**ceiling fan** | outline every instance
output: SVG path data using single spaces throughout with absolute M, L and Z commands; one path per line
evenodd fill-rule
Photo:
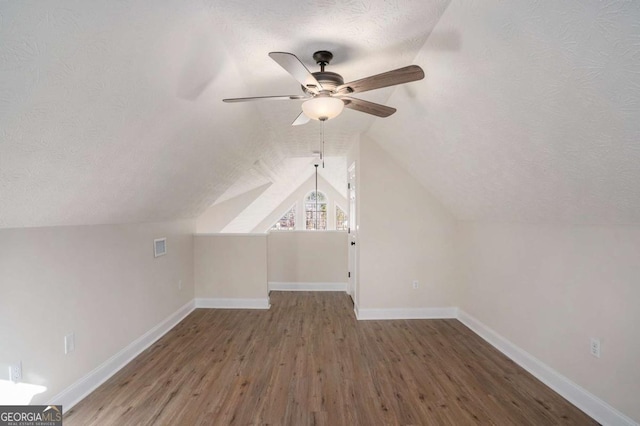
M 291 125 L 300 125 L 305 124 L 311 119 L 323 121 L 336 117 L 341 113 L 344 107 L 381 117 L 387 117 L 395 113 L 396 109 L 391 107 L 352 97 L 349 95 L 419 80 L 424 78 L 424 72 L 418 65 L 412 65 L 346 83 L 340 74 L 324 70 L 334 56 L 328 51 L 318 51 L 313 54 L 313 58 L 320 67 L 320 72 L 310 72 L 300 60 L 294 54 L 283 52 L 272 52 L 268 55 L 297 80 L 301 84 L 304 94 L 223 99 L 224 102 L 240 102 L 264 100 L 303 100 L 302 111 Z

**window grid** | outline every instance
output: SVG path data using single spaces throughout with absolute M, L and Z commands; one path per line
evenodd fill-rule
M 290 209 L 269 229 L 274 230 L 295 230 L 295 224 L 296 210 L 295 205 Z
M 305 230 L 316 230 L 316 192 L 312 191 L 305 199 Z M 317 198 L 318 201 L 317 206 L 318 209 L 317 214 L 317 223 L 318 225 L 317 230 L 327 230 L 327 206 L 326 197 L 322 192 L 318 191 Z
M 336 204 L 336 230 L 340 230 L 344 231 L 348 230 L 348 217 L 346 213 L 338 206 Z

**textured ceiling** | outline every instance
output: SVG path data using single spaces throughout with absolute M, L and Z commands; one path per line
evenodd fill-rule
M 292 157 L 308 157 L 320 139 L 319 122 L 292 129 L 289 125 L 299 112 L 299 103 L 223 104 L 221 98 L 275 94 L 299 93 L 300 86 L 266 54 L 272 50 L 295 52 L 313 70 L 312 54 L 317 49 L 331 49 L 336 57 L 330 68 L 351 80 L 410 64 L 448 4 L 448 0 L 347 2 L 279 0 L 266 3 L 217 1 L 134 1 L 88 2 L 65 0 L 39 1 L 0 1 L 0 228 L 30 226 L 138 222 L 197 216 L 226 192 L 239 178 L 243 181 L 225 196 L 259 185 L 264 174 L 246 175 L 256 162 L 273 167 Z M 350 110 L 326 124 L 327 156 L 343 156 L 350 145 L 375 119 Z M 361 97 L 383 103 L 393 90 L 389 88 L 366 94 Z
M 351 80 L 414 63 L 423 66 L 427 76 L 424 81 L 362 94 L 362 98 L 398 107 L 398 114 L 380 120 L 349 110 L 326 124 L 327 156 L 340 157 L 362 131 L 375 139 L 462 220 L 588 223 L 640 223 L 640 36 L 640 3 L 631 1 L 544 2 L 536 1 L 393 1 L 351 2 L 275 0 L 267 3 L 191 0 L 89 2 L 56 0 L 0 2 L 0 227 L 137 222 L 197 216 L 218 199 L 227 199 L 278 178 L 278 165 L 295 163 L 319 147 L 319 123 L 293 128 L 288 125 L 299 112 L 299 103 L 222 104 L 221 98 L 299 93 L 300 86 L 266 54 L 274 50 L 294 52 L 313 70 L 312 53 L 322 48 L 334 51 L 335 60 L 328 68 Z M 288 182 L 281 192 L 295 189 L 296 178 Z
M 368 133 L 415 176 L 461 220 L 593 224 L 639 224 L 640 217 L 640 1 L 587 1 L 523 2 L 453 1 L 414 61 L 426 70 L 426 84 L 398 88 L 388 101 L 402 112 L 383 122 L 375 122 Z

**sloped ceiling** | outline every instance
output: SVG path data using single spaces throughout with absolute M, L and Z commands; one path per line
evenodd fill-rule
M 250 173 L 256 163 L 273 170 L 288 159 L 306 157 L 319 146 L 319 123 L 293 128 L 288 125 L 300 111 L 297 103 L 222 104 L 221 98 L 299 93 L 299 85 L 266 55 L 271 51 L 289 51 L 299 56 L 310 69 L 316 69 L 310 57 L 315 50 L 330 49 L 336 56 L 329 69 L 350 80 L 415 63 L 424 67 L 427 79 L 409 85 L 361 94 L 362 98 L 398 107 L 398 114 L 381 120 L 349 110 L 326 124 L 327 156 L 340 157 L 363 131 L 375 139 L 462 220 L 583 223 L 640 223 L 640 72 L 640 3 L 631 1 L 548 2 L 528 1 L 390 1 L 352 2 L 276 0 L 267 3 L 193 0 L 86 2 L 67 0 L 37 1 L 0 1 L 0 228 L 30 226 L 136 222 L 195 217 L 223 196 L 228 198 L 263 184 L 265 173 Z
M 307 180 L 315 173 L 315 164 L 319 163 L 318 158 L 300 157 L 286 159 L 278 167 L 278 174 L 270 177 L 272 184 L 263 192 L 245 209 L 240 213 L 221 230 L 225 233 L 249 233 L 255 228 Z M 325 167 L 318 166 L 318 174 L 341 195 L 346 199 L 347 193 L 347 166 L 345 157 L 325 157 Z
M 245 174 L 258 161 L 272 168 L 287 158 L 304 157 L 319 146 L 319 122 L 292 129 L 289 125 L 299 112 L 299 103 L 223 104 L 221 98 L 275 94 L 301 93 L 299 84 L 266 55 L 271 51 L 289 51 L 299 56 L 311 70 L 315 68 L 310 55 L 318 49 L 331 49 L 336 57 L 330 68 L 351 80 L 410 64 L 445 9 L 449 1 L 408 1 L 330 2 L 279 0 L 266 3 L 213 0 L 82 2 L 69 0 L 0 2 L 0 228 L 31 226 L 139 222 L 198 216 L 241 178 L 236 193 L 261 184 Z M 349 110 L 326 125 L 327 156 L 340 156 L 375 119 Z M 368 93 L 364 98 L 385 103 L 393 88 Z
M 427 72 L 426 84 L 400 87 L 387 102 L 402 111 L 385 121 L 376 121 L 368 133 L 415 176 L 461 220 L 589 224 L 639 224 L 640 217 L 640 1 L 575 1 L 541 2 L 523 1 L 502 2 L 453 1 L 414 61 Z

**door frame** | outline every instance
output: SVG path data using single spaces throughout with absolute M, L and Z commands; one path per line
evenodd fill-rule
M 356 164 L 355 160 L 348 168 L 348 182 L 347 195 L 349 207 L 348 218 L 349 223 L 348 230 L 348 269 L 349 273 L 348 282 L 348 292 L 356 306 L 358 305 L 357 278 L 357 272 L 358 268 L 357 261 L 358 246 L 357 241 L 357 204 L 356 193 L 357 185 Z

